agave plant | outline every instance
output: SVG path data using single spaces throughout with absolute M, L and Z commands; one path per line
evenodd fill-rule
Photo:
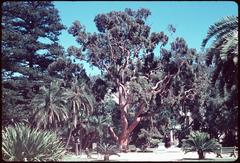
M 106 144 L 108 145 L 104 144 L 98 144 L 97 147 L 97 152 L 101 154 L 102 155 L 104 155 L 104 161 L 108 161 L 110 156 L 112 155 L 116 155 L 120 157 L 121 156 L 117 153 L 118 151 L 118 149 L 116 145 L 112 145 Z
M 15 126 L 9 126 L 2 130 L 2 143 L 3 159 L 7 161 L 56 161 L 60 160 L 65 153 L 64 146 L 57 136 L 54 132 L 47 131 L 43 131 L 38 129 L 31 129 L 31 128 L 20 123 L 19 124 L 15 124 Z
M 197 152 L 200 160 L 205 158 L 205 153 L 208 152 L 214 152 L 222 146 L 217 142 L 217 140 L 213 138 L 211 139 L 209 139 L 209 137 L 207 133 L 197 131 L 195 132 L 194 132 L 188 136 L 188 139 L 184 139 L 182 148 L 185 153 L 190 152 L 198 151 Z

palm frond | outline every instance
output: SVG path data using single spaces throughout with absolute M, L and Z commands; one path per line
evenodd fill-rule
M 226 60 L 228 56 L 226 55 L 230 54 L 234 55 L 231 58 L 237 57 L 238 51 L 238 31 L 236 30 L 226 35 L 224 39 L 225 39 L 224 45 L 223 43 L 220 53 L 221 52 L 220 56 L 222 60 Z
M 234 29 L 237 29 L 238 27 L 238 20 L 236 16 L 228 16 L 224 18 L 218 22 L 217 22 L 213 25 L 210 26 L 206 37 L 205 38 L 202 42 L 202 47 L 204 48 L 209 40 L 213 37 L 215 36 L 220 37 L 224 35 Z
M 217 150 L 220 146 L 216 139 L 209 139 L 208 135 L 209 134 L 197 131 L 189 135 L 188 138 L 183 140 L 182 150 L 186 152 L 184 153 L 191 152 L 201 150 L 204 152 L 213 152 Z
M 33 114 L 34 122 L 36 122 L 38 127 L 44 126 L 43 127 L 45 128 L 48 124 L 57 126 L 52 122 L 58 122 L 66 120 L 68 117 L 67 100 L 68 96 L 65 95 L 67 94 L 63 94 L 64 90 L 60 87 L 60 83 L 57 81 L 53 81 L 52 83 L 51 81 L 49 88 L 48 88 L 44 86 L 40 88 L 40 93 L 35 96 L 31 102 L 31 106 L 33 107 L 34 115 Z M 57 121 L 54 120 L 56 119 Z

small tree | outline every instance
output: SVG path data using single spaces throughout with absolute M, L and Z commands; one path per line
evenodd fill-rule
M 104 161 L 109 161 L 109 157 L 112 155 L 116 155 L 120 157 L 120 156 L 117 152 L 119 151 L 116 146 L 116 145 L 103 144 L 99 144 L 98 143 L 97 148 L 98 153 L 102 154 L 104 157 Z
M 67 102 L 67 96 L 62 93 L 65 91 L 60 85 L 60 82 L 56 80 L 50 83 L 49 87 L 44 86 L 40 88 L 39 94 L 36 95 L 31 102 L 31 105 L 33 109 L 33 122 L 37 124 L 37 128 L 48 128 L 48 129 L 52 128 L 56 128 L 59 122 L 66 121 L 69 117 L 68 113 Z
M 194 132 L 188 136 L 188 139 L 184 139 L 182 148 L 185 152 L 185 153 L 189 152 L 193 152 L 196 151 L 198 153 L 199 159 L 205 159 L 205 152 L 214 152 L 222 146 L 217 142 L 217 140 L 213 138 L 211 140 L 209 137 L 207 133 L 202 133 L 204 132 L 195 131 L 197 132 Z

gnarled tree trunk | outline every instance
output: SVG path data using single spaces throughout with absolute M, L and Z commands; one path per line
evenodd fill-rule
M 128 148 L 129 138 L 130 133 L 132 132 L 134 128 L 138 125 L 141 119 L 142 118 L 138 116 L 143 112 L 144 107 L 144 103 L 143 101 L 140 105 L 139 111 L 135 114 L 134 120 L 129 124 L 128 119 L 127 121 L 128 111 L 128 106 L 129 108 L 126 92 L 124 89 L 124 86 L 120 86 L 122 87 L 119 87 L 119 109 L 121 112 L 120 121 L 121 131 L 120 135 L 117 136 L 111 127 L 109 128 L 112 136 L 116 141 L 119 145 L 120 151 L 122 151 L 126 152 Z

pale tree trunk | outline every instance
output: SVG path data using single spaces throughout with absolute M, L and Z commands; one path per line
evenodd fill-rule
M 138 111 L 135 114 L 135 116 L 132 122 L 129 125 L 128 119 L 127 121 L 129 103 L 131 103 L 131 100 L 127 99 L 131 97 L 132 96 L 128 94 L 126 86 L 121 83 L 118 81 L 116 82 L 119 84 L 118 89 L 119 97 L 118 95 L 119 103 L 119 109 L 121 112 L 120 122 L 121 128 L 121 133 L 118 137 L 110 126 L 109 130 L 110 128 L 110 133 L 112 136 L 118 143 L 121 151 L 126 151 L 128 147 L 129 140 L 129 136 L 142 119 L 142 117 L 140 116 L 143 112 L 144 111 L 145 103 L 143 100 L 140 102 Z M 158 82 L 153 88 L 152 86 L 152 90 L 154 94 L 162 94 L 165 89 L 166 89 L 166 85 L 169 83 L 172 76 L 166 76 L 163 80 Z M 160 89 L 158 88 L 161 83 L 165 83 L 160 86 Z
M 66 150 L 68 147 L 68 145 L 70 141 L 72 134 L 73 129 L 71 127 L 69 134 L 67 142 L 65 148 Z
M 140 105 L 139 111 L 135 114 L 134 120 L 129 124 L 128 120 L 127 119 L 128 114 L 127 111 L 129 106 L 127 103 L 126 93 L 125 95 L 122 87 L 120 88 L 119 89 L 119 108 L 121 112 L 120 120 L 121 132 L 119 136 L 117 136 L 111 127 L 109 128 L 111 136 L 114 138 L 119 145 L 120 151 L 127 151 L 128 147 L 129 140 L 129 136 L 130 134 L 139 123 L 141 121 L 141 117 L 138 116 L 143 112 L 144 107 L 144 103 L 143 101 Z
M 128 127 L 127 112 L 128 108 L 126 96 L 126 90 L 125 92 L 124 87 L 119 87 L 119 107 L 121 108 L 119 108 L 121 112 L 120 120 L 121 130 L 121 134 L 119 136 L 118 141 L 120 149 L 121 150 L 125 151 L 127 150 L 128 142 Z

